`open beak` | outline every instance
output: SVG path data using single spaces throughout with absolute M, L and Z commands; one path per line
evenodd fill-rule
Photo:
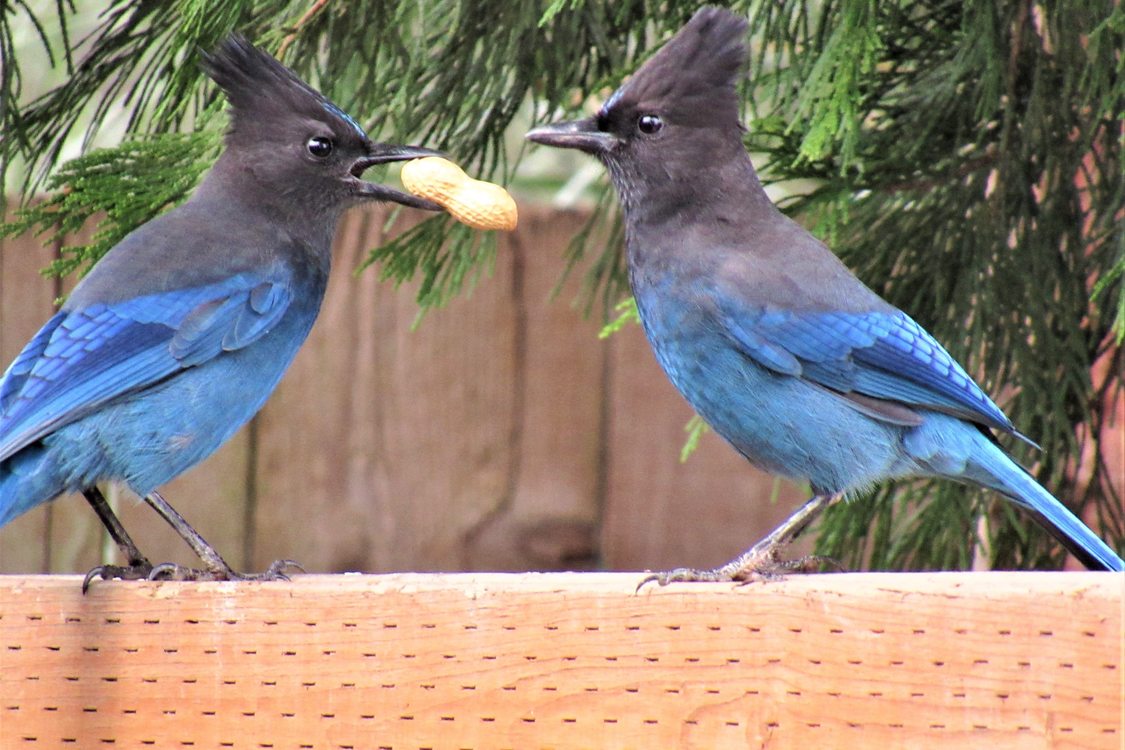
M 591 117 L 579 120 L 553 123 L 535 128 L 528 132 L 525 137 L 532 142 L 553 147 L 576 149 L 594 155 L 607 153 L 619 144 L 619 139 L 614 134 L 599 130 L 596 118 Z
M 377 143 L 370 143 L 368 155 L 356 160 L 350 171 L 352 176 L 357 178 L 359 195 L 373 200 L 392 201 L 406 206 L 433 211 L 444 211 L 443 207 L 432 201 L 412 195 L 382 184 L 360 180 L 362 173 L 371 166 L 397 161 L 403 161 L 432 156 L 445 156 L 441 152 L 414 146 L 405 146 Z

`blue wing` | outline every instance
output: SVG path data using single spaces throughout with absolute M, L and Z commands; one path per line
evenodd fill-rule
M 238 275 L 212 285 L 168 291 L 108 304 L 97 303 L 78 309 L 60 311 L 44 326 L 9 367 L 0 386 L 0 460 L 113 399 L 157 383 L 180 370 L 206 362 L 223 352 L 243 348 L 265 334 L 282 316 L 292 300 L 286 284 L 262 280 L 261 276 Z
M 932 336 L 902 311 L 861 313 L 819 312 L 802 313 L 774 310 L 747 311 L 724 309 L 721 322 L 743 351 L 763 366 L 782 374 L 803 378 L 843 394 L 859 394 L 864 397 L 945 412 L 1010 433 L 1018 435 L 1009 419 Z
M 25 384 L 32 369 L 43 353 L 54 331 L 67 318 L 67 313 L 60 311 L 51 318 L 25 347 L 9 367 L 0 381 L 0 415 L 5 414 Z

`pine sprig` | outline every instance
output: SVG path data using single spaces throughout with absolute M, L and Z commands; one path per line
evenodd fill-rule
M 709 425 L 698 414 L 694 414 L 684 426 L 684 431 L 688 434 L 681 449 L 679 459 L 681 463 L 685 463 L 698 448 L 699 443 L 705 433 L 710 431 Z
M 611 309 L 622 314 L 618 319 L 618 329 L 630 319 L 640 322 L 635 313 L 635 302 L 632 317 L 623 305 L 628 305 L 632 300 L 620 301 L 622 294 L 628 293 L 627 275 L 622 247 L 624 242 L 624 227 L 616 210 L 612 190 L 604 184 L 589 218 L 581 230 L 572 237 L 565 253 L 566 269 L 553 291 L 556 295 L 570 276 L 581 265 L 586 265 L 577 302 L 584 313 L 588 315 L 596 309 L 603 319 L 608 318 Z M 601 339 L 613 332 L 604 329 L 598 334 Z M 595 258 L 587 260 L 592 253 Z
M 878 61 L 883 45 L 876 28 L 878 13 L 876 0 L 844 0 L 834 18 L 840 22 L 833 25 L 819 54 L 815 57 L 795 102 L 797 117 L 788 125 L 788 132 L 803 132 L 798 152 L 799 158 L 810 161 L 823 160 L 834 148 L 839 147 L 839 167 L 844 170 L 855 162 L 861 127 L 861 111 L 865 97 L 864 87 Z
M 598 339 L 606 339 L 628 325 L 641 323 L 635 298 L 629 297 L 615 304 L 613 309 L 617 316 L 602 326 L 598 334 Z
M 392 281 L 396 287 L 419 276 L 420 281 L 415 298 L 420 308 L 420 314 L 430 307 L 440 307 L 462 292 L 473 287 L 483 273 L 490 271 L 494 265 L 497 247 L 496 232 L 477 232 L 444 216 L 433 216 L 373 249 L 356 272 L 360 272 L 372 265 L 379 265 L 380 279 Z M 397 213 L 388 220 L 388 228 L 395 220 Z
M 90 241 L 85 245 L 63 246 L 61 256 L 43 270 L 46 275 L 64 276 L 79 270 L 83 274 L 135 227 L 185 199 L 211 163 L 218 148 L 218 135 L 211 133 L 169 134 L 127 142 L 118 148 L 98 150 L 69 161 L 48 180 L 48 187 L 56 192 L 48 199 L 19 210 L 12 222 L 0 224 L 0 236 L 11 237 L 29 232 L 46 237 L 47 244 L 64 235 L 76 235 L 93 216 L 103 215 Z

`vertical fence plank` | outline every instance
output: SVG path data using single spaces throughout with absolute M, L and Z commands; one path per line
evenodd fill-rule
M 603 431 L 605 347 L 595 337 L 601 321 L 585 318 L 567 302 L 578 292 L 578 281 L 568 283 L 555 300 L 551 296 L 565 268 L 563 253 L 573 235 L 585 225 L 585 215 L 523 209 L 520 228 L 500 251 L 516 264 L 510 314 L 516 327 L 516 412 L 512 444 L 515 459 L 503 504 L 467 539 L 467 568 L 479 570 L 549 570 L 590 568 L 598 563 L 597 528 L 599 517 Z
M 55 285 L 40 275 L 39 270 L 55 259 L 56 248 L 44 245 L 41 238 L 26 235 L 12 239 L 0 239 L 0 372 L 1 374 L 54 311 Z M 50 570 L 48 554 L 48 539 L 51 508 L 43 505 L 25 514 L 0 530 L 0 572 L 46 572 Z
M 276 392 L 256 419 L 251 529 L 254 568 L 268 565 L 273 559 L 294 558 L 313 571 L 367 568 L 367 551 L 375 542 L 370 536 L 374 507 L 359 500 L 358 486 L 370 481 L 375 444 L 376 403 L 362 395 L 372 387 L 375 352 L 370 331 L 381 312 L 379 294 L 371 274 L 351 277 L 359 251 L 371 234 L 378 236 L 378 218 L 354 210 L 345 219 L 337 236 L 332 275 L 318 322 Z

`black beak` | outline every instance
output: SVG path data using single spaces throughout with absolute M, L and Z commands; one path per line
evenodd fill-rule
M 403 161 L 432 156 L 445 156 L 442 152 L 415 146 L 405 146 L 377 143 L 369 143 L 368 155 L 356 160 L 349 172 L 358 179 L 366 169 L 372 166 L 397 161 Z M 379 183 L 360 181 L 359 194 L 371 200 L 391 201 L 411 207 L 434 211 L 444 211 L 443 207 L 432 201 L 409 194 Z
M 594 155 L 607 153 L 620 143 L 616 135 L 599 129 L 596 118 L 592 117 L 580 120 L 554 123 L 534 128 L 524 136 L 529 140 L 538 144 L 562 148 L 572 148 Z

